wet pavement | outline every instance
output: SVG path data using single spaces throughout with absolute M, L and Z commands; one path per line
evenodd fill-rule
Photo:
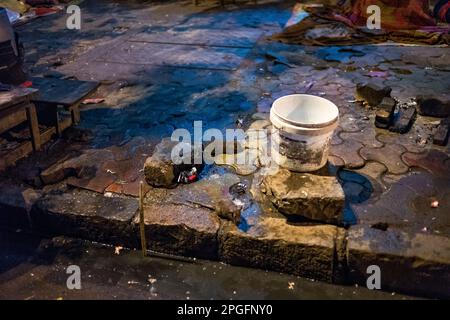
M 64 219 L 54 224 L 71 236 L 82 235 L 91 240 L 113 238 L 113 243 L 119 245 L 118 235 L 134 221 L 131 210 L 124 219 L 118 212 L 93 214 L 93 209 L 113 197 L 120 203 L 136 202 L 139 181 L 143 179 L 142 168 L 146 158 L 153 154 L 155 145 L 178 128 L 192 129 L 193 121 L 202 120 L 204 128 L 235 128 L 237 120 L 246 128 L 253 124 L 256 111 L 266 116 L 274 99 L 290 93 L 308 93 L 331 99 L 340 109 L 340 122 L 331 143 L 329 166 L 339 179 L 346 196 L 345 223 L 346 229 L 329 225 L 287 221 L 272 205 L 248 206 L 240 228 L 228 230 L 230 237 L 221 235 L 224 226 L 212 209 L 224 185 L 223 178 L 215 182 L 216 195 L 207 196 L 201 182 L 171 190 L 147 187 L 146 216 L 150 235 L 157 238 L 160 250 L 185 254 L 204 254 L 202 243 L 214 242 L 210 256 L 232 263 L 313 275 L 329 282 L 336 280 L 336 272 L 350 270 L 350 282 L 361 281 L 368 264 L 386 263 L 384 268 L 395 271 L 402 266 L 416 281 L 400 283 L 396 271 L 385 278 L 394 286 L 413 293 L 419 288 L 433 297 L 450 283 L 450 219 L 450 147 L 433 145 L 432 138 L 437 129 L 440 118 L 418 116 L 410 130 L 402 134 L 374 127 L 375 110 L 354 101 L 356 84 L 367 81 L 392 88 L 392 96 L 406 105 L 420 93 L 448 100 L 450 89 L 448 48 L 387 45 L 370 45 L 347 47 L 319 47 L 288 45 L 269 41 L 265 37 L 281 30 L 291 14 L 293 3 L 286 1 L 259 1 L 260 5 L 240 4 L 218 8 L 205 3 L 197 7 L 192 6 L 190 1 L 153 5 L 129 2 L 85 1 L 82 6 L 83 23 L 81 31 L 65 30 L 65 14 L 58 14 L 39 19 L 18 28 L 26 49 L 25 63 L 32 75 L 58 76 L 57 73 L 82 80 L 97 80 L 103 83 L 95 97 L 106 98 L 104 103 L 82 106 L 80 131 L 69 131 L 64 137 L 45 146 L 44 150 L 18 162 L 15 166 L 1 173 L 1 203 L 25 211 L 21 223 L 26 224 L 35 216 L 48 210 L 53 216 L 72 215 L 84 221 L 79 229 L 64 227 Z M 213 166 L 202 175 L 206 182 L 226 172 L 249 184 L 257 201 L 264 202 L 264 197 L 257 195 L 261 176 L 257 168 L 242 170 Z M 307 248 L 307 259 L 299 248 L 299 265 L 290 266 L 290 243 Z M 89 206 L 78 205 L 67 208 L 66 198 L 82 205 L 87 198 Z M 253 237 L 262 243 L 257 255 L 254 251 Z M 431 284 L 420 287 L 421 279 L 428 279 Z M 110 231 L 98 230 L 99 226 L 112 226 Z M 318 256 L 318 266 L 310 263 Z M 440 204 L 436 207 L 430 206 L 435 200 Z M 166 212 L 166 217 L 154 213 Z M 428 278 L 430 272 L 437 278 Z
M 0 231 L 0 299 L 122 299 L 203 299 L 207 300 L 214 299 L 236 300 L 245 299 L 409 299 L 415 298 L 388 292 L 372 291 L 362 287 L 349 287 L 332 285 L 285 274 L 231 266 L 221 263 L 200 260 L 152 257 L 142 258 L 140 251 L 120 250 L 118 256 L 115 252 L 115 248 L 73 239 L 63 238 L 46 239 L 21 233 L 13 233 Z M 67 277 L 66 271 L 69 265 L 79 265 L 81 272 L 81 290 L 69 290 L 66 285 Z

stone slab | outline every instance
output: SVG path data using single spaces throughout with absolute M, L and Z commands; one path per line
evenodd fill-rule
M 381 275 L 381 290 L 394 290 L 398 292 L 413 292 L 419 295 L 423 295 L 433 298 L 450 298 L 450 274 L 450 238 L 420 233 L 410 234 L 394 229 L 384 231 L 361 225 L 351 227 L 348 234 L 347 259 L 350 281 L 365 285 L 368 277 L 367 266 L 376 265 L 380 267 Z
M 252 48 L 257 39 L 262 35 L 263 31 L 258 29 L 250 28 L 243 28 L 239 29 L 228 30 L 220 29 L 205 29 L 177 30 L 170 30 L 163 32 L 141 32 L 130 38 L 129 41 L 136 42 L 165 43 L 182 44 L 210 46 L 239 47 L 244 48 Z
M 47 234 L 52 234 L 72 236 L 84 239 L 100 242 L 131 247 L 137 247 L 138 231 L 131 222 L 134 217 L 138 208 L 138 201 L 135 199 L 120 197 L 106 197 L 100 194 L 83 190 L 74 189 L 61 192 L 53 192 L 46 195 L 39 199 L 34 205 L 31 210 L 30 215 L 33 228 Z
M 283 218 L 265 218 L 258 224 L 250 227 L 245 233 L 230 223 L 224 224 L 219 233 L 219 259 L 229 264 L 248 266 L 277 271 L 290 273 L 305 277 L 331 282 L 333 278 L 333 263 L 335 248 L 335 240 L 337 233 L 337 227 L 329 225 L 305 226 L 297 226 L 289 223 Z
M 344 206 L 345 198 L 344 192 L 336 177 L 324 176 L 302 173 L 295 173 L 282 169 L 272 175 L 267 176 L 264 180 L 265 192 L 279 211 L 287 215 L 292 215 L 305 217 L 309 219 L 331 223 L 336 223 L 342 220 L 342 215 Z
M 227 70 L 234 70 L 239 66 L 245 57 L 249 54 L 250 50 L 246 48 L 207 47 L 187 45 L 179 45 L 155 43 L 133 42 L 125 42 L 101 57 L 96 61 L 101 61 L 114 63 L 137 64 L 147 64 L 165 66 L 212 69 Z
M 171 204 L 149 204 L 144 206 L 144 215 L 146 238 L 148 244 L 148 248 L 158 252 L 212 259 L 217 259 L 217 234 L 220 224 L 220 220 L 214 211 L 201 207 Z M 139 219 L 138 215 L 134 220 L 137 229 L 138 227 Z

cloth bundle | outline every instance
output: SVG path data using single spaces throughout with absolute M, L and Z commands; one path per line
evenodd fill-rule
M 450 43 L 449 24 L 437 24 L 436 20 L 431 16 L 427 0 L 343 0 L 334 5 L 319 5 L 297 4 L 294 8 L 293 14 L 286 27 L 282 32 L 271 37 L 274 40 L 290 43 L 310 45 L 345 45 L 375 43 L 379 43 L 391 41 L 401 43 L 439 45 Z M 377 5 L 380 9 L 380 17 L 381 29 L 371 30 L 367 28 L 367 20 L 373 13 L 366 9 L 371 5 Z M 449 7 L 449 0 L 439 2 L 435 9 L 440 18 L 447 18 Z

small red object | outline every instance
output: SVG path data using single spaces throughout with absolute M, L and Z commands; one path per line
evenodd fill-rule
M 28 88 L 32 87 L 33 83 L 30 81 L 27 81 L 23 82 L 21 85 L 20 83 L 20 87 L 24 88 Z
M 195 173 L 194 175 L 190 175 L 188 178 L 189 183 L 190 182 L 193 182 L 197 180 L 197 176 Z

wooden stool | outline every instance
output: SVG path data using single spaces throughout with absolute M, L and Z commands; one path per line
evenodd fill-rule
M 33 103 L 31 103 L 31 99 L 38 96 L 38 90 L 27 88 L 14 88 L 13 90 L 6 92 L 0 92 L 0 134 L 26 121 L 28 122 L 32 142 L 34 150 L 39 150 L 41 145 L 40 138 L 39 129 L 35 107 Z
M 69 80 L 53 78 L 44 78 L 32 77 L 33 87 L 38 88 L 40 92 L 40 96 L 34 100 L 38 107 L 39 115 L 42 122 L 50 121 L 50 124 L 56 127 L 56 133 L 60 136 L 65 129 L 73 124 L 79 123 L 80 119 L 80 115 L 79 106 L 82 101 L 98 88 L 100 82 L 89 81 Z M 61 121 L 58 110 L 61 107 L 70 112 L 71 118 L 65 121 Z
M 2 154 L 0 161 L 0 169 L 3 169 L 10 165 L 14 164 L 18 160 L 24 157 L 33 151 L 39 150 L 41 146 L 41 136 L 35 106 L 30 100 L 38 96 L 38 90 L 29 88 L 17 88 L 12 89 L 11 91 L 0 92 L 0 133 L 5 132 L 21 124 L 26 121 L 28 123 L 31 139 L 31 143 L 28 141 L 22 143 L 17 147 L 7 151 L 7 154 Z

